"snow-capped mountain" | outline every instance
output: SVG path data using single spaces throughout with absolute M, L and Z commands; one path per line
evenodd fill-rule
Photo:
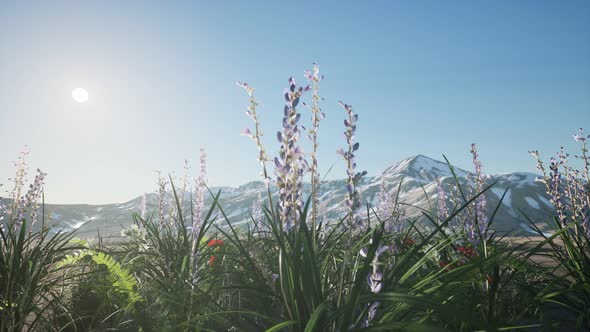
M 409 217 L 418 218 L 422 216 L 421 209 L 435 212 L 437 199 L 437 178 L 447 187 L 456 182 L 447 164 L 422 155 L 418 155 L 403 160 L 385 169 L 381 174 L 371 177 L 367 176 L 362 179 L 359 185 L 359 191 L 364 202 L 376 203 L 381 182 L 384 181 L 387 190 L 395 190 L 403 179 L 399 196 L 399 201 L 407 205 L 406 212 Z M 551 219 L 555 212 L 549 201 L 542 183 L 536 181 L 537 174 L 516 172 L 515 173 L 492 175 L 486 180 L 486 184 L 497 183 L 485 194 L 488 204 L 488 215 L 492 214 L 498 204 L 505 190 L 509 188 L 496 215 L 493 228 L 499 231 L 507 231 L 518 229 L 526 231 L 527 217 L 541 225 Z M 54 231 L 65 231 L 78 230 L 79 237 L 95 236 L 99 230 L 100 234 L 117 236 L 122 228 L 131 225 L 131 213 L 138 213 L 142 198 L 141 196 L 128 202 L 104 205 L 46 205 L 45 209 L 54 226 Z M 250 212 L 254 203 L 259 199 L 266 204 L 266 185 L 261 181 L 254 181 L 235 188 L 229 187 L 211 187 L 213 193 L 221 190 L 220 203 L 226 215 L 233 224 L 242 224 L 250 221 Z M 346 190 L 345 180 L 331 180 L 322 183 L 319 191 L 320 209 L 320 216 L 329 220 L 343 217 L 345 213 L 343 201 Z M 157 195 L 152 193 L 146 196 L 148 212 L 157 214 Z M 468 171 L 456 168 L 454 170 L 462 185 L 467 184 Z M 190 215 L 188 197 L 185 197 L 183 205 L 186 215 Z M 212 195 L 207 195 L 205 206 L 208 210 L 212 203 Z M 304 187 L 304 197 L 308 196 L 310 188 L 307 183 Z M 226 222 L 217 217 L 221 226 Z

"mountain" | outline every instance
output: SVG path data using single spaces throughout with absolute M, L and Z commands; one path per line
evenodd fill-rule
M 436 208 L 437 186 L 437 178 L 447 187 L 456 182 L 446 163 L 422 155 L 418 155 L 403 160 L 387 168 L 379 175 L 371 177 L 365 176 L 359 184 L 359 191 L 364 202 L 375 204 L 382 180 L 388 190 L 395 190 L 403 179 L 399 196 L 399 202 L 420 208 L 406 207 L 407 216 L 418 219 L 423 215 L 419 208 L 432 211 Z M 492 214 L 505 190 L 509 188 L 496 215 L 493 228 L 502 232 L 517 229 L 528 231 L 525 215 L 542 227 L 556 213 L 549 201 L 542 183 L 536 181 L 537 175 L 532 173 L 516 172 L 512 173 L 492 175 L 487 178 L 486 185 L 496 183 L 493 187 L 485 193 L 488 204 L 488 215 Z M 63 205 L 47 204 L 45 210 L 54 224 L 53 231 L 71 231 L 77 229 L 80 237 L 90 237 L 96 235 L 99 230 L 102 235 L 119 236 L 121 228 L 131 226 L 131 213 L 138 213 L 142 198 L 141 196 L 127 202 L 102 205 Z M 260 194 L 262 202 L 266 202 L 266 187 L 262 181 L 254 181 L 235 188 L 231 187 L 214 187 L 210 190 L 215 193 L 221 189 L 220 203 L 226 215 L 233 224 L 242 224 L 248 222 L 252 206 Z M 328 220 L 340 218 L 345 215 L 343 201 L 346 190 L 346 180 L 332 180 L 322 182 L 318 195 L 320 202 L 320 216 Z M 158 200 L 156 193 L 146 194 L 148 213 L 157 213 Z M 462 185 L 466 185 L 469 172 L 455 167 L 455 173 Z M 185 215 L 190 216 L 190 203 L 187 196 L 182 202 Z M 304 197 L 309 196 L 310 184 L 304 184 Z M 209 208 L 212 203 L 211 195 L 207 195 L 205 206 Z M 220 225 L 226 223 L 221 220 Z M 273 191 L 274 201 L 276 197 Z

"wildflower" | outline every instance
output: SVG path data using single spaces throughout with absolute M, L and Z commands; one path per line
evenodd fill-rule
M 394 252 L 398 251 L 400 252 L 404 252 L 409 250 L 415 245 L 415 241 L 413 239 L 409 238 L 405 238 L 403 239 L 399 238 L 394 242 L 394 246 L 392 247 L 392 251 Z
M 207 244 L 208 247 L 215 247 L 223 245 L 223 240 L 219 239 L 211 239 Z
M 146 216 L 147 206 L 146 198 L 146 194 L 145 193 L 142 195 L 142 199 L 140 205 L 140 215 L 141 219 L 145 220 Z
M 550 160 L 549 170 L 550 168 L 549 177 L 549 193 L 551 197 L 550 201 L 555 207 L 557 211 L 559 219 L 563 227 L 565 226 L 566 220 L 566 208 L 563 199 L 564 199 L 562 184 L 561 186 L 562 178 L 560 168 L 563 164 L 563 160 L 559 160 L 559 161 L 552 157 Z
M 164 222 L 164 212 L 166 203 L 165 199 L 166 191 L 166 187 L 168 183 L 161 175 L 161 171 L 157 171 L 158 177 L 158 193 L 157 191 L 158 199 L 158 215 L 160 226 L 163 226 Z
M 37 173 L 33 182 L 30 186 L 29 190 L 25 196 L 25 208 L 31 209 L 30 216 L 31 221 L 31 225 L 34 225 L 37 220 L 37 215 L 39 199 L 41 198 L 41 194 L 43 190 L 45 176 L 48 175 L 39 169 L 37 169 Z
M 464 256 L 468 258 L 471 258 L 477 256 L 477 252 L 476 251 L 473 247 L 469 246 L 458 246 L 457 249 L 458 252 Z
M 477 225 L 479 234 L 475 234 L 472 230 L 469 234 L 469 240 L 472 242 L 477 242 L 480 236 L 485 238 L 487 236 L 488 226 L 488 222 L 486 214 L 486 210 L 487 202 L 484 194 L 480 194 L 475 200 L 474 214 L 471 217 Z M 471 144 L 472 159 L 474 167 L 475 183 L 474 194 L 478 194 L 482 192 L 485 180 L 485 176 L 482 172 L 482 167 L 478 152 L 475 144 Z M 474 229 L 472 225 L 470 230 Z
M 383 274 L 380 269 L 379 256 L 383 253 L 387 251 L 389 247 L 380 245 L 377 248 L 371 264 L 372 266 L 372 273 L 368 275 L 367 283 L 371 292 L 375 294 L 379 293 L 383 287 Z M 369 307 L 366 320 L 363 325 L 368 326 L 372 320 L 376 317 L 377 313 L 378 306 L 380 305 L 380 302 L 376 301 L 369 304 Z M 368 254 L 367 249 L 363 248 L 359 252 L 361 256 L 366 258 Z M 372 238 L 371 241 L 372 244 Z
M 186 194 L 187 188 L 189 185 L 189 180 L 190 170 L 191 166 L 189 161 L 185 159 L 184 162 L 184 174 L 182 182 L 182 186 L 181 193 L 180 202 L 183 203 Z
M 583 129 L 581 128 L 579 128 L 579 134 L 575 134 L 573 135 L 573 139 L 577 142 L 584 142 L 589 139 L 590 139 L 590 135 L 584 135 Z
M 391 234 L 402 234 L 405 224 L 405 210 L 398 205 L 398 190 L 396 187 L 393 191 L 388 191 L 385 186 L 385 177 L 383 174 L 382 177 L 379 192 L 377 196 L 377 210 L 376 212 L 379 219 L 385 223 L 385 232 Z
M 252 137 L 252 134 L 250 129 L 248 128 L 244 128 L 242 132 L 242 136 L 251 137 Z
M 348 115 L 348 119 L 344 120 L 345 130 L 345 135 L 348 147 L 347 151 L 341 148 L 337 152 L 346 161 L 347 167 L 347 192 L 345 198 L 345 204 L 348 209 L 349 227 L 358 226 L 360 225 L 361 219 L 354 214 L 361 206 L 360 196 L 357 187 L 357 185 L 362 177 L 368 173 L 365 171 L 355 173 L 357 165 L 355 161 L 355 157 L 354 152 L 359 149 L 359 143 L 354 143 L 355 132 L 358 119 L 358 114 L 353 113 L 352 106 L 340 102 L 340 105 L 344 108 Z
M 442 260 L 440 260 L 439 263 L 439 267 L 443 269 L 448 272 L 453 270 L 451 269 L 453 269 L 449 262 Z
M 590 182 L 590 161 L 587 154 L 588 150 L 587 142 L 590 135 L 585 135 L 581 127 L 579 133 L 573 136 L 574 140 L 581 143 L 581 148 L 582 154 L 574 156 L 582 161 L 584 165 L 582 171 L 574 169 L 567 164 L 569 155 L 562 147 L 557 154 L 557 158 L 554 157 L 550 159 L 549 168 L 549 172 L 547 173 L 537 150 L 530 152 L 537 160 L 537 168 L 542 174 L 540 180 L 545 186 L 550 201 L 556 210 L 558 219 L 562 226 L 566 225 L 569 219 L 581 221 L 581 229 L 590 239 L 590 230 L 588 222 L 590 213 L 590 197 L 588 185 Z M 579 233 L 577 224 L 574 232 Z
M 580 201 L 578 215 L 582 222 L 582 226 L 585 231 L 586 235 L 590 240 L 590 166 L 590 158 L 588 155 L 588 142 L 590 139 L 590 135 L 585 136 L 582 128 L 579 128 L 579 134 L 574 137 L 575 140 L 582 143 L 581 150 L 582 154 L 575 157 L 583 161 L 583 172 L 581 172 L 583 177 L 576 177 L 578 189 L 576 192 L 576 198 Z
M 39 169 L 36 170 L 36 174 L 32 183 L 30 184 L 26 193 L 24 191 L 25 180 L 28 170 L 27 158 L 29 154 L 29 150 L 26 146 L 24 151 L 20 153 L 18 159 L 14 164 L 16 171 L 16 176 L 12 179 L 14 186 L 11 193 L 12 205 L 10 209 L 0 204 L 0 214 L 6 215 L 10 215 L 10 222 L 15 229 L 20 228 L 25 219 L 25 214 L 28 210 L 31 224 L 34 225 L 38 218 L 39 201 L 42 195 L 46 174 Z M 5 216 L 0 216 L 1 221 Z
M 258 105 L 254 97 L 254 93 L 255 89 L 246 83 L 240 82 L 236 82 L 237 85 L 241 87 L 246 91 L 250 98 L 250 103 L 245 114 L 249 117 L 254 121 L 254 133 L 248 128 L 244 128 L 241 134 L 255 141 L 258 149 L 259 153 L 257 158 L 261 165 L 262 169 L 262 175 L 266 183 L 270 178 L 268 175 L 266 168 L 266 163 L 268 159 L 266 152 L 261 139 L 263 135 L 263 131 L 261 130 L 256 108 Z
M 14 178 L 9 180 L 13 181 L 14 185 L 13 189 L 11 193 L 12 203 L 11 213 L 10 214 L 14 220 L 14 227 L 19 228 L 22 224 L 26 207 L 25 206 L 26 202 L 22 193 L 23 188 L 26 175 L 27 174 L 28 166 L 26 161 L 29 154 L 29 149 L 25 145 L 25 149 L 20 154 L 17 161 L 13 163 L 16 169 L 16 174 Z
M 319 187 L 320 176 L 318 170 L 317 153 L 317 149 L 319 145 L 317 141 L 317 134 L 320 121 L 324 119 L 325 115 L 321 110 L 318 103 L 322 100 L 319 94 L 319 82 L 325 77 L 319 74 L 319 65 L 313 62 L 313 67 L 311 71 L 305 70 L 305 76 L 312 85 L 312 103 L 310 108 L 312 113 L 312 127 L 308 132 L 308 138 L 311 140 L 313 148 L 311 155 L 311 164 L 310 168 L 311 178 L 311 192 L 312 214 L 312 222 L 314 226 L 317 218 L 317 208 L 319 204 L 317 194 Z
M 200 150 L 200 173 L 198 177 L 195 181 L 195 191 L 193 205 L 193 213 L 192 228 L 191 228 L 195 242 L 198 235 L 197 233 L 200 229 L 203 221 L 204 207 L 204 200 L 206 188 L 207 160 L 207 156 L 205 151 L 202 147 Z
M 198 279 L 197 275 L 198 273 L 197 258 L 199 254 L 198 248 L 198 244 L 201 234 L 199 234 L 203 222 L 204 204 L 204 198 L 206 187 L 206 179 L 205 181 L 207 167 L 205 150 L 201 147 L 200 152 L 200 173 L 198 177 L 195 181 L 195 192 L 193 200 L 193 207 L 192 216 L 193 218 L 191 227 L 192 243 L 192 255 L 191 257 L 192 275 L 193 285 Z
M 210 256 L 207 262 L 207 263 L 209 266 L 213 266 L 216 260 L 216 257 L 214 256 Z
M 276 179 L 279 194 L 278 209 L 285 233 L 291 229 L 299 218 L 299 212 L 302 206 L 302 177 L 305 170 L 308 166 L 304 158 L 304 153 L 301 147 L 297 145 L 300 135 L 300 131 L 298 123 L 301 117 L 296 108 L 303 93 L 310 88 L 297 87 L 294 78 L 289 78 L 289 88 L 285 90 L 284 94 L 286 102 L 284 107 L 283 130 L 277 133 L 277 138 L 281 144 L 279 156 L 274 159 Z
M 263 221 L 263 217 L 262 213 L 261 204 L 262 204 L 260 195 L 259 193 L 258 198 L 258 199 L 253 201 L 251 211 L 251 215 L 252 219 L 254 222 L 259 233 L 263 232 L 267 230 L 266 228 L 267 228 Z
M 241 87 L 247 92 L 249 96 L 253 96 L 253 93 L 255 89 L 251 87 L 246 83 L 242 82 L 236 82 L 237 85 Z
M 438 205 L 437 203 L 438 211 L 438 218 L 441 222 L 442 221 L 446 220 L 449 216 L 449 212 L 447 206 L 446 198 L 446 194 L 441 179 L 437 179 L 437 190 L 438 194 L 437 197 Z

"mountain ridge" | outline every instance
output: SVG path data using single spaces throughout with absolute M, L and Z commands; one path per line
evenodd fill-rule
M 363 177 L 358 186 L 363 202 L 374 204 L 383 180 L 388 191 L 396 189 L 402 180 L 399 198 L 401 202 L 418 208 L 407 210 L 409 218 L 420 218 L 422 209 L 431 210 L 436 209 L 437 185 L 438 178 L 447 187 L 455 181 L 446 163 L 421 154 L 417 154 L 402 160 L 384 169 L 380 174 Z M 539 227 L 554 214 L 554 209 L 549 202 L 543 185 L 536 180 L 537 174 L 526 172 L 514 172 L 487 175 L 487 184 L 496 183 L 485 195 L 488 201 L 488 210 L 495 208 L 506 188 L 510 188 L 499 209 L 494 226 L 496 230 L 505 231 L 521 228 L 526 219 L 520 213 L 525 213 L 533 220 L 539 220 Z M 46 209 L 55 223 L 55 231 L 70 231 L 77 229 L 82 237 L 99 229 L 102 234 L 118 235 L 121 229 L 131 224 L 131 213 L 139 213 L 139 208 L 143 194 L 125 202 L 95 205 L 87 204 L 46 204 Z M 222 186 L 210 188 L 214 194 L 221 189 L 220 204 L 232 223 L 237 224 L 248 222 L 252 205 L 261 195 L 261 201 L 265 204 L 266 190 L 265 182 L 254 180 L 236 187 Z M 345 179 L 322 181 L 318 194 L 320 202 L 318 210 L 323 218 L 341 218 L 345 213 L 343 202 L 346 190 Z M 156 193 L 146 193 L 146 199 L 149 213 L 154 213 L 158 199 Z M 467 183 L 466 176 L 472 173 L 454 166 L 455 173 L 463 186 Z M 190 210 L 190 205 L 186 196 L 182 206 L 187 214 Z M 308 197 L 310 190 L 310 183 L 304 183 L 304 198 Z M 211 207 L 212 199 L 208 194 L 205 204 L 206 208 Z M 272 188 L 271 192 L 276 196 L 276 191 Z

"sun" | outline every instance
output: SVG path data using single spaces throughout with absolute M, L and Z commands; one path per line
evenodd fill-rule
M 82 88 L 74 88 L 76 89 L 72 90 L 72 97 L 74 100 L 75 101 L 79 103 L 84 103 L 88 101 L 89 97 L 88 91 Z

